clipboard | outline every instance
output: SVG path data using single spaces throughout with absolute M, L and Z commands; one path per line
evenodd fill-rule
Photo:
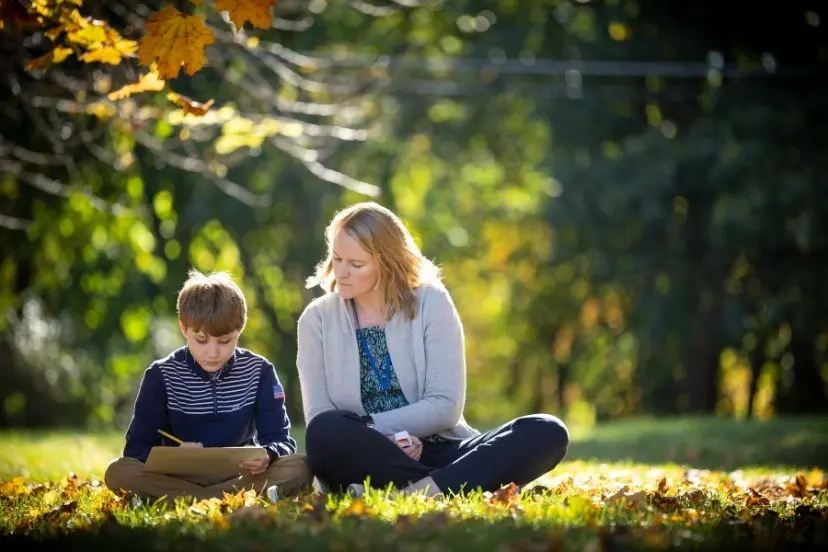
M 268 457 L 266 449 L 254 446 L 246 447 L 189 447 L 155 446 L 151 450 L 143 468 L 144 472 L 171 475 L 209 477 L 219 478 L 236 476 L 244 472 L 238 466 L 242 461 L 259 459 Z

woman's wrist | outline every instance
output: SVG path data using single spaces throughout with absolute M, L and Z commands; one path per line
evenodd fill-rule
M 370 428 L 373 429 L 375 428 L 375 424 L 373 419 L 371 415 L 367 414 L 361 417 L 361 418 L 364 423 Z

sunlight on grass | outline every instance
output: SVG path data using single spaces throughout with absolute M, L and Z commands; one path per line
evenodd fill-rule
M 67 432 L 8 432 L 0 434 L 0 478 L 19 475 L 40 481 L 61 478 L 71 471 L 84 478 L 95 478 L 102 479 L 108 464 L 122 452 L 124 435 L 118 432 L 90 434 L 86 435 Z
M 591 430 L 573 441 L 567 461 L 522 490 L 512 486 L 493 492 L 428 499 L 422 496 L 402 496 L 390 489 L 371 489 L 360 499 L 331 495 L 286 498 L 273 506 L 250 491 L 195 503 L 181 498 L 169 509 L 162 501 L 138 505 L 113 494 L 99 482 L 107 463 L 120 453 L 124 436 L 119 432 L 82 435 L 65 432 L 8 432 L 0 434 L 0 542 L 12 548 L 97 546 L 135 549 L 193 547 L 201 549 L 394 549 L 526 551 L 572 549 L 604 550 L 611 546 L 650 550 L 678 547 L 728 548 L 745 545 L 769 550 L 828 546 L 828 477 L 819 467 L 824 458 L 809 455 L 824 445 L 822 425 L 794 420 L 765 425 L 736 425 L 720 420 L 679 420 L 657 422 L 637 420 Z M 774 447 L 780 448 L 780 436 L 801 433 L 810 435 L 807 443 L 795 440 L 802 453 L 789 466 L 780 466 Z M 703 468 L 691 462 L 670 462 L 671 449 L 697 452 L 698 463 L 729 465 L 728 453 L 751 459 L 750 463 L 720 470 Z M 707 448 L 699 448 L 699 435 L 704 435 Z

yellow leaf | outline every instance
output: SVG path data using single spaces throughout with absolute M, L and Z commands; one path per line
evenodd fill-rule
M 203 103 L 198 102 L 180 94 L 171 91 L 168 95 L 168 99 L 182 108 L 185 114 L 192 114 L 196 116 L 201 116 L 205 115 L 215 101 L 211 99 Z
M 146 91 L 162 91 L 165 85 L 165 81 L 159 77 L 153 70 L 144 75 L 135 83 L 128 84 L 108 94 L 109 100 L 118 100 L 126 98 L 134 94 Z
M 46 31 L 44 34 L 47 38 L 53 42 L 55 42 L 58 37 L 65 31 L 64 25 L 58 25 Z
M 80 29 L 70 31 L 67 35 L 67 40 L 89 48 L 93 48 L 100 45 L 107 40 L 106 29 L 102 23 L 98 21 L 92 21 L 85 19 L 80 19 Z
M 138 57 L 140 63 L 148 66 L 157 60 L 159 75 L 166 79 L 177 77 L 182 66 L 190 76 L 203 67 L 206 61 L 203 47 L 214 42 L 213 33 L 205 26 L 203 17 L 186 15 L 168 5 L 164 10 L 152 14 L 146 23 L 147 33 L 139 42 Z
M 364 516 L 367 512 L 367 508 L 365 502 L 360 498 L 355 498 L 351 503 L 342 513 L 343 516 L 349 516 L 360 517 Z
M 64 61 L 67 57 L 73 53 L 72 49 L 65 47 L 56 47 L 53 51 L 53 63 L 60 63 Z
M 270 8 L 278 3 L 278 0 L 215 0 L 215 8 L 217 12 L 222 11 L 227 11 L 230 19 L 234 24 L 237 30 L 241 29 L 246 21 L 250 21 L 253 26 L 264 29 L 270 28 L 271 24 L 271 17 Z
M 93 115 L 100 119 L 107 119 L 113 117 L 117 112 L 116 108 L 111 103 L 102 101 L 97 101 L 87 105 L 85 109 L 86 113 Z
M 137 49 L 138 45 L 135 41 L 123 39 L 118 39 L 111 44 L 90 51 L 80 57 L 81 60 L 87 63 L 97 62 L 108 63 L 114 65 L 119 65 L 124 57 L 132 57 Z

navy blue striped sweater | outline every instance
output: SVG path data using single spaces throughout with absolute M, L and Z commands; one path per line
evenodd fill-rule
M 285 395 L 272 364 L 264 358 L 244 349 L 236 348 L 233 356 L 220 371 L 212 374 L 202 369 L 193 358 L 185 346 L 153 363 L 145 371 L 135 403 L 133 415 L 126 436 L 124 455 L 145 462 L 153 445 L 175 445 L 156 431 L 161 429 L 185 441 L 200 442 L 206 447 L 259 445 L 265 447 L 271 460 L 296 452 L 296 441 L 289 436 L 290 422 L 285 407 Z

